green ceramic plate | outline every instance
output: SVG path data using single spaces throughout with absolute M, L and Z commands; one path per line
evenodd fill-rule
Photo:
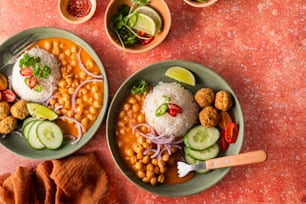
M 238 139 L 235 144 L 230 145 L 229 149 L 223 154 L 226 155 L 231 155 L 239 153 L 243 143 L 244 131 L 244 123 L 242 111 L 238 100 L 234 92 L 224 79 L 209 69 L 201 65 L 192 62 L 175 60 L 173 61 L 164 61 L 147 66 L 134 74 L 124 82 L 115 95 L 110 105 L 107 118 L 107 139 L 109 148 L 116 164 L 121 171 L 132 183 L 145 190 L 154 194 L 170 197 L 186 196 L 200 192 L 212 186 L 222 179 L 227 174 L 230 169 L 229 168 L 219 169 L 206 174 L 198 174 L 192 179 L 182 184 L 170 185 L 162 184 L 155 186 L 143 183 L 133 172 L 131 172 L 120 156 L 115 139 L 115 126 L 121 104 L 130 92 L 130 88 L 141 80 L 145 80 L 152 85 L 156 85 L 159 81 L 168 82 L 175 82 L 164 75 L 165 71 L 170 67 L 175 66 L 179 66 L 187 68 L 195 75 L 196 81 L 196 86 L 194 87 L 182 84 L 186 88 L 195 94 L 195 91 L 202 87 L 209 87 L 215 90 L 227 90 L 233 95 L 235 106 L 231 109 L 231 113 L 235 122 L 239 124 L 239 134 Z
M 13 152 L 19 155 L 29 158 L 39 160 L 46 160 L 55 159 L 67 156 L 71 154 L 79 149 L 87 143 L 95 134 L 104 118 L 106 114 L 108 98 L 109 96 L 108 87 L 108 83 L 105 71 L 103 65 L 98 56 L 92 48 L 83 40 L 77 36 L 67 31 L 55 28 L 43 27 L 26 30 L 17 34 L 6 41 L 0 46 L 0 66 L 3 62 L 3 58 L 8 48 L 12 46 L 21 40 L 26 38 L 30 38 L 35 41 L 36 40 L 54 37 L 66 38 L 80 45 L 84 49 L 93 57 L 97 64 L 100 69 L 101 73 L 104 77 L 104 103 L 102 108 L 95 122 L 90 128 L 83 136 L 81 140 L 76 144 L 65 143 L 60 149 L 56 150 L 49 150 L 45 149 L 41 150 L 35 150 L 30 147 L 25 139 L 14 133 L 10 134 L 4 139 L 0 138 L 0 143 L 8 149 Z M 11 73 L 12 65 L 2 70 L 8 77 Z

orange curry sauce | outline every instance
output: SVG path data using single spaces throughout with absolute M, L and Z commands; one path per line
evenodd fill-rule
M 191 179 L 195 173 L 191 173 L 185 177 L 179 179 L 177 172 L 177 162 L 184 154 L 183 150 L 176 148 L 171 149 L 173 153 L 169 156 L 166 150 L 163 154 L 167 153 L 166 157 L 162 156 L 162 159 L 166 158 L 165 160 L 165 171 L 163 171 L 164 168 L 156 164 L 157 158 L 151 158 L 152 154 L 148 154 L 147 149 L 157 146 L 150 141 L 137 133 L 132 131 L 133 126 L 142 123 L 146 123 L 143 109 L 142 108 L 145 96 L 137 94 L 135 95 L 130 94 L 126 99 L 122 105 L 119 112 L 116 128 L 116 140 L 120 154 L 129 168 L 141 179 L 146 183 L 150 183 L 155 186 L 157 183 L 176 184 L 185 182 Z M 149 130 L 143 127 L 137 129 L 143 133 L 147 133 Z M 154 178 L 155 176 L 158 182 L 155 182 Z M 147 179 L 148 176 L 152 179 Z M 161 177 L 165 179 L 160 179 Z
M 103 92 L 104 88 L 104 83 L 100 81 L 98 82 L 90 82 L 80 88 L 80 89 L 77 93 L 75 102 L 76 106 L 76 111 L 73 111 L 72 106 L 72 96 L 78 85 L 89 79 L 93 79 L 93 77 L 86 74 L 80 67 L 78 60 L 78 53 L 80 50 L 80 58 L 82 63 L 86 68 L 87 70 L 96 75 L 100 75 L 101 73 L 95 61 L 86 50 L 77 44 L 70 40 L 62 38 L 48 38 L 37 41 L 34 47 L 38 47 L 46 50 L 56 56 L 60 63 L 61 78 L 59 82 L 58 86 L 50 100 L 49 105 L 50 109 L 55 109 L 59 106 L 63 107 L 57 110 L 58 116 L 64 116 L 75 119 L 83 125 L 84 129 L 81 134 L 85 133 L 95 121 L 102 107 L 104 94 Z M 65 135 L 71 135 L 76 137 L 78 136 L 78 132 L 76 124 L 70 120 L 59 119 L 55 122 L 60 125 Z

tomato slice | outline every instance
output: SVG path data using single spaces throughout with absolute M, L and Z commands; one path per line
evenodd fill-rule
M 174 109 L 169 109 L 168 112 L 169 115 L 173 117 L 175 117 L 176 116 L 178 112 Z
M 220 128 L 221 129 L 225 129 L 227 125 L 231 122 L 232 122 L 232 119 L 229 113 L 224 111 L 223 111 L 219 113 L 218 118 L 218 125 Z
M 2 94 L 1 100 L 8 102 L 14 102 L 16 100 L 16 96 L 15 92 L 10 89 L 6 89 L 1 91 L 1 96 Z
M 230 122 L 226 127 L 224 133 L 225 131 L 224 136 L 225 140 L 229 143 L 235 143 L 237 139 L 238 135 L 238 125 L 236 123 L 232 122 Z
M 224 137 L 225 131 L 226 130 L 221 130 L 221 136 L 219 140 L 218 139 L 218 144 L 221 150 L 222 151 L 226 151 L 228 149 L 229 145 L 229 144 L 225 139 L 225 135 Z
M 28 68 L 24 67 L 20 69 L 20 74 L 25 77 L 27 77 L 32 76 L 33 72 L 31 68 Z

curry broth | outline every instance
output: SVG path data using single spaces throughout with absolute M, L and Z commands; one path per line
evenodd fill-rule
M 135 95 L 130 94 L 125 100 L 120 109 L 117 123 L 116 128 L 116 139 L 118 147 L 119 152 L 128 167 L 141 179 L 146 183 L 150 183 L 153 185 L 157 184 L 154 182 L 152 183 L 151 180 L 146 179 L 147 175 L 150 175 L 150 171 L 148 166 L 152 163 L 154 167 L 154 172 L 153 179 L 155 175 L 157 178 L 157 183 L 176 184 L 182 183 L 187 181 L 194 177 L 194 173 L 192 173 L 183 178 L 179 178 L 177 172 L 177 167 L 176 163 L 184 154 L 183 150 L 177 149 L 172 149 L 172 153 L 166 161 L 164 167 L 160 167 L 160 165 L 156 164 L 157 158 L 153 159 L 148 159 L 148 162 L 145 161 L 145 150 L 148 158 L 153 154 L 148 154 L 148 148 L 157 146 L 153 144 L 149 140 L 140 135 L 135 132 L 132 132 L 133 126 L 141 123 L 145 123 L 144 112 L 142 108 L 144 101 L 144 96 L 139 94 Z M 140 128 L 139 131 L 145 134 L 150 131 L 146 128 Z M 138 152 L 139 148 L 143 150 L 140 156 Z M 134 108 L 138 104 L 140 108 Z M 162 161 L 164 157 L 164 152 L 161 159 Z M 130 99 L 135 99 L 135 97 L 137 102 Z M 163 172 L 163 168 L 166 170 Z M 161 176 L 163 179 L 159 179 Z M 136 109 L 138 111 L 133 111 Z
M 80 89 L 76 96 L 76 104 L 83 104 L 78 106 L 77 112 L 73 113 L 71 105 L 71 97 L 77 86 L 78 85 L 86 80 L 93 79 L 93 77 L 86 74 L 80 67 L 78 60 L 78 52 L 80 52 L 80 59 L 85 68 L 90 72 L 96 75 L 100 75 L 101 74 L 100 70 L 95 61 L 85 49 L 72 41 L 64 38 L 48 38 L 37 41 L 34 47 L 38 47 L 47 50 L 56 56 L 60 63 L 60 66 L 62 77 L 59 83 L 59 87 L 55 92 L 49 103 L 50 108 L 54 109 L 58 106 L 63 106 L 64 108 L 58 110 L 57 113 L 64 116 L 75 119 L 82 124 L 85 128 L 82 133 L 86 132 L 94 123 L 102 107 L 104 98 L 104 82 L 90 82 L 83 86 L 84 89 Z M 70 120 L 65 120 L 59 119 L 55 122 L 62 128 L 64 134 L 69 135 L 78 136 L 78 131 L 77 126 Z

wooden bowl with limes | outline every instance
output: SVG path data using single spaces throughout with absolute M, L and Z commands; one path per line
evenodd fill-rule
M 165 40 L 170 30 L 171 24 L 171 16 L 169 8 L 164 0 L 152 0 L 146 5 L 132 5 L 132 0 L 111 0 L 106 8 L 105 17 L 105 27 L 107 35 L 112 43 L 114 45 L 118 48 L 130 53 L 139 53 L 149 51 L 156 47 Z M 127 5 L 124 8 L 123 5 Z

